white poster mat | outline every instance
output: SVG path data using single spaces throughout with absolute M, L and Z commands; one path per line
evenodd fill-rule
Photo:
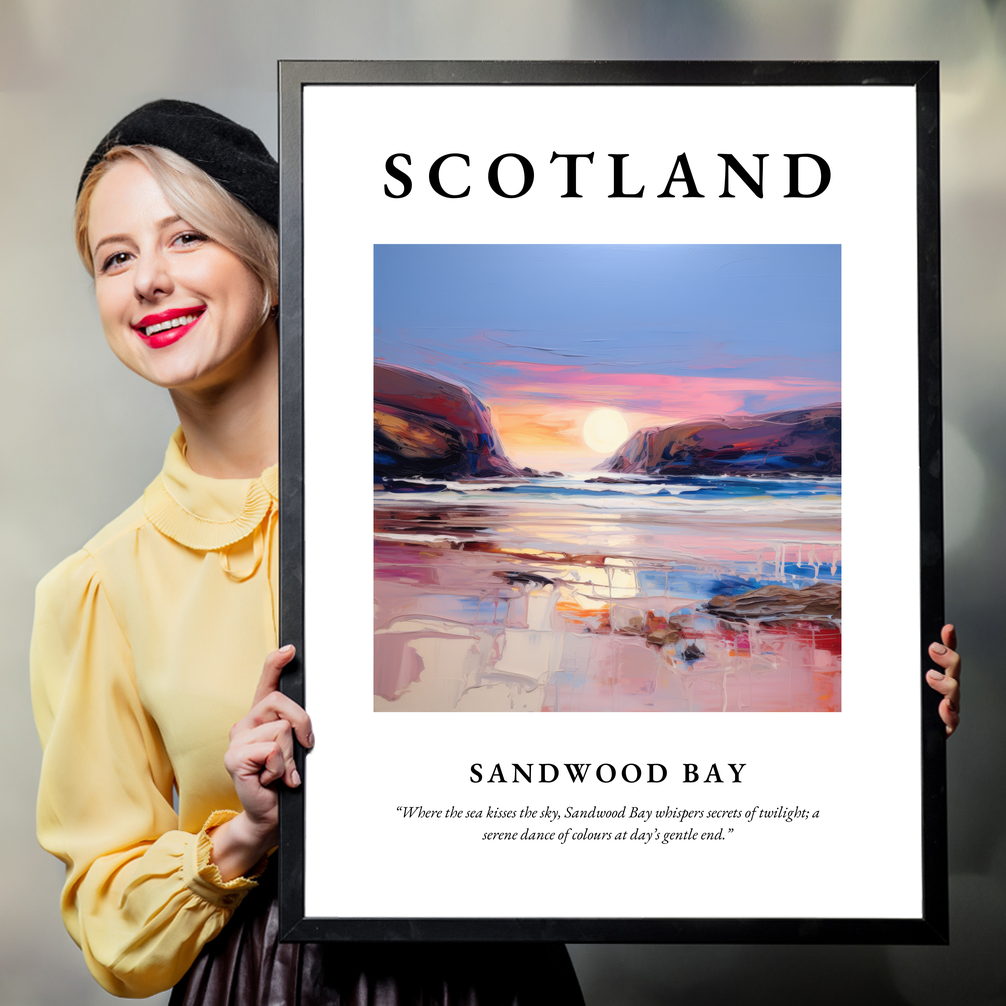
M 318 740 L 307 765 L 305 907 L 308 917 L 921 918 L 922 910 L 921 783 L 918 675 L 918 499 L 915 90 L 910 87 L 698 87 L 306 86 L 303 101 L 305 460 L 305 635 L 307 703 Z M 581 243 L 599 244 L 838 244 L 842 258 L 843 540 L 843 672 L 841 713 L 576 713 L 549 715 L 373 712 L 372 477 L 373 247 L 385 243 Z M 737 823 L 728 840 L 655 843 L 576 841 L 495 845 L 484 840 L 487 819 L 403 818 L 405 804 L 447 810 L 590 807 L 733 809 L 796 807 L 821 812 L 815 820 Z M 470 764 L 663 763 L 671 772 L 663 785 L 559 781 L 552 785 L 473 785 Z M 522 152 L 536 167 L 535 185 L 520 199 L 500 199 L 485 181 L 490 161 L 505 152 Z M 788 199 L 788 152 L 823 155 L 833 170 L 829 190 L 819 199 Z M 754 170 L 753 153 L 767 153 L 762 200 L 734 179 L 735 199 L 719 199 L 727 151 Z M 682 764 L 745 764 L 742 784 L 683 785 Z M 686 152 L 704 199 L 657 199 L 680 152 Z M 426 174 L 437 156 L 456 151 L 470 155 L 470 170 L 456 158 L 444 169 L 445 182 L 472 190 L 466 199 L 446 199 L 432 192 Z M 387 198 L 385 160 L 395 152 L 409 152 L 414 190 L 407 199 Z M 594 165 L 579 162 L 579 199 L 565 199 L 565 161 L 548 166 L 552 153 L 594 150 Z M 647 188 L 642 199 L 611 199 L 611 153 L 627 153 L 625 191 Z M 896 463 L 882 449 L 895 428 L 899 452 Z M 669 819 L 664 830 L 683 831 L 688 825 Z M 559 820 L 560 828 L 600 824 Z

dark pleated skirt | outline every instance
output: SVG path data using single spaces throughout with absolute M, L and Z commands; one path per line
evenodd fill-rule
M 169 1006 L 584 1006 L 580 987 L 564 944 L 480 943 L 278 943 L 278 913 L 273 869 L 269 870 L 260 887 L 250 893 L 219 936 L 206 945 L 183 980 L 173 990 Z

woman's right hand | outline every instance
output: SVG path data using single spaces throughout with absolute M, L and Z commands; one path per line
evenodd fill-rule
M 946 736 L 949 737 L 958 727 L 960 719 L 960 689 L 961 659 L 957 651 L 958 644 L 955 627 L 951 624 L 946 624 L 941 631 L 941 642 L 930 644 L 929 655 L 943 670 L 930 669 L 927 673 L 927 684 L 943 696 L 939 706 L 939 714 L 945 725 Z
M 278 690 L 279 679 L 283 669 L 296 654 L 293 645 L 269 653 L 265 661 L 251 709 L 230 731 L 230 744 L 223 760 L 243 808 L 242 814 L 211 830 L 209 834 L 213 847 L 211 857 L 226 882 L 251 870 L 278 841 L 278 793 L 275 784 L 279 779 L 292 788 L 298 787 L 301 781 L 294 762 L 293 735 L 308 749 L 315 743 L 310 718 L 302 707 Z

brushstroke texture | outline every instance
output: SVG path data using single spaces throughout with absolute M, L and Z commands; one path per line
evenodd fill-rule
M 374 710 L 379 712 L 834 711 L 841 710 L 841 406 L 841 383 L 841 250 L 834 246 L 398 246 L 375 246 Z M 615 408 L 633 435 L 612 455 L 617 440 L 586 435 L 592 413 Z

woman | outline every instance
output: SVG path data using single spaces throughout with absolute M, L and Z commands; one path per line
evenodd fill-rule
M 175 985 L 172 1003 L 341 1003 L 379 999 L 383 1003 L 582 1003 L 574 972 L 561 944 L 513 948 L 478 945 L 279 945 L 270 854 L 277 842 L 277 785 L 299 786 L 292 740 L 312 747 L 311 721 L 304 710 L 277 691 L 278 676 L 294 654 L 291 646 L 276 650 L 278 386 L 277 271 L 278 172 L 276 164 L 254 133 L 198 105 L 162 100 L 140 108 L 113 127 L 87 163 L 78 192 L 76 234 L 79 254 L 92 275 L 104 333 L 114 353 L 134 372 L 169 391 L 180 419 L 161 472 L 140 500 L 43 579 L 38 590 L 32 648 L 33 703 L 44 752 L 38 809 L 39 842 L 67 865 L 62 902 L 63 919 L 99 984 L 118 996 L 147 996 Z

